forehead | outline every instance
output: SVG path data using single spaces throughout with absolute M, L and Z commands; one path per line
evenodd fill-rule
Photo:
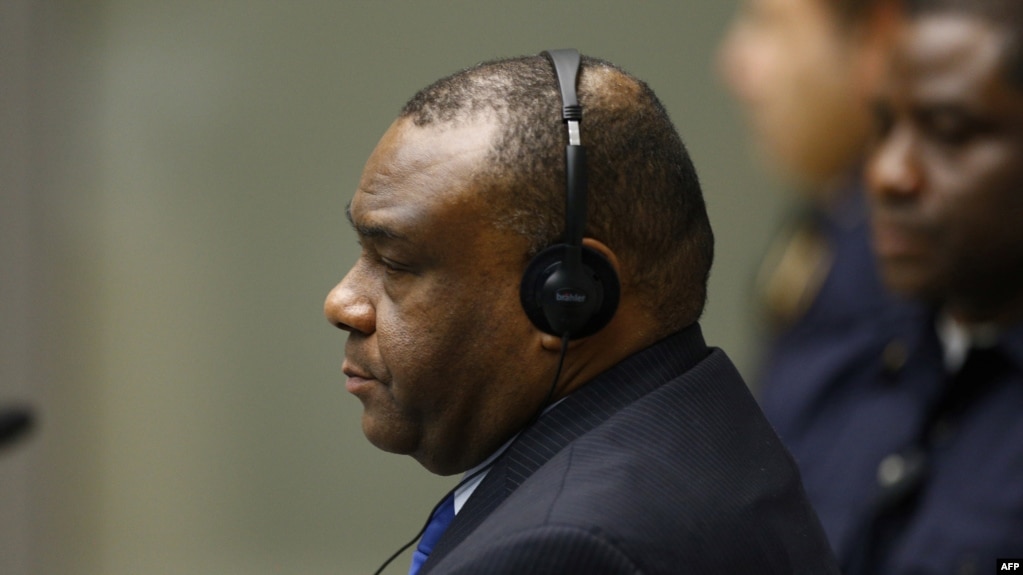
M 493 123 L 481 121 L 458 125 L 432 125 L 418 128 L 409 119 L 399 119 L 393 123 L 383 136 L 366 163 L 358 188 L 351 204 L 352 218 L 382 217 L 388 214 L 398 216 L 406 212 L 421 210 L 426 206 L 463 203 L 477 196 L 475 188 L 476 179 L 483 169 L 494 131 Z
M 889 77 L 896 85 L 904 85 L 910 88 L 910 95 L 917 99 L 928 100 L 960 99 L 982 97 L 986 90 L 1003 81 L 1002 74 L 1008 44 L 1002 31 L 978 18 L 962 15 L 937 14 L 919 17 L 906 23 L 899 35 L 891 66 Z

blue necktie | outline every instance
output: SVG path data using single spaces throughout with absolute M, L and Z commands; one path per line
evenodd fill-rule
M 434 512 L 414 553 L 408 575 L 416 575 L 436 544 L 455 516 L 454 497 L 452 492 L 443 500 Z

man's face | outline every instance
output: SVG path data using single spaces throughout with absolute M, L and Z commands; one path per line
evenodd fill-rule
M 348 332 L 343 371 L 348 376 L 346 388 L 364 403 L 363 431 L 373 444 L 386 451 L 411 455 L 434 473 L 451 474 L 467 470 L 491 453 L 539 409 L 553 373 L 554 362 L 542 352 L 537 331 L 530 324 L 518 301 L 519 282 L 526 262 L 527 242 L 522 236 L 496 228 L 472 176 L 479 169 L 491 140 L 492 126 L 485 121 L 459 127 L 419 127 L 400 119 L 388 130 L 369 159 L 348 211 L 362 248 L 361 257 L 326 299 L 325 312 L 330 321 Z
M 1023 291 L 1023 89 L 1005 78 L 1006 35 L 1000 30 L 974 18 L 941 14 L 921 17 L 903 25 L 886 79 L 874 100 L 878 137 L 867 166 L 871 195 L 874 244 L 886 282 L 896 291 L 935 303 L 943 303 L 967 320 L 994 321 Z
M 788 175 L 816 185 L 842 175 L 858 160 L 867 134 L 867 110 L 863 102 L 862 72 L 863 38 L 841 28 L 828 8 L 828 0 L 745 0 L 720 48 L 719 69 L 728 86 L 743 105 L 759 148 Z

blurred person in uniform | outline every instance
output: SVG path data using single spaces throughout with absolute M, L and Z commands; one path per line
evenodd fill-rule
M 824 342 L 833 347 L 805 357 L 803 377 L 793 368 L 789 381 L 775 381 L 764 389 L 765 409 L 799 464 L 810 497 L 847 575 L 923 575 L 984 573 L 993 570 L 998 558 L 1023 556 L 1023 336 L 1023 109 L 1023 4 L 1017 0 L 905 0 L 886 61 L 868 98 L 873 136 L 865 160 L 869 213 L 868 234 L 884 286 L 903 301 L 863 318 L 884 336 L 865 343 L 868 353 L 856 353 L 857 324 L 851 324 L 846 349 L 833 349 L 841 339 Z

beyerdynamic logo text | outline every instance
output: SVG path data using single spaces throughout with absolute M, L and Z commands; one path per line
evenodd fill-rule
M 586 294 L 567 290 L 563 290 L 555 293 L 555 299 L 557 302 L 578 303 L 585 303 L 587 299 Z

